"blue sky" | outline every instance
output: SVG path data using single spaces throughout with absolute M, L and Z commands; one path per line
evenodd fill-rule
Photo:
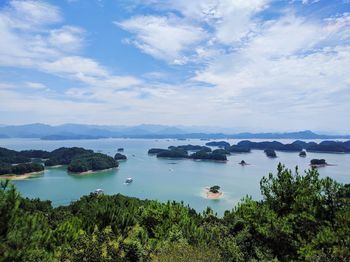
M 242 131 L 278 131 L 311 129 L 333 132 L 350 132 L 350 1 L 346 0 L 199 0 L 195 1 L 181 0 L 55 0 L 37 1 L 1 0 L 0 8 L 0 124 L 20 124 L 38 122 L 51 124 L 72 123 L 125 125 L 148 124 L 212 126 L 232 127 Z

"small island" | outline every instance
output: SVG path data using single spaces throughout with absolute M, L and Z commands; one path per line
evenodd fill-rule
M 243 160 L 242 160 L 238 163 L 242 166 L 249 165 Z
M 264 151 L 267 157 L 272 158 L 276 158 L 277 156 L 275 150 L 271 149 L 265 149 Z
M 301 157 L 306 157 L 306 152 L 304 150 L 300 152 L 299 155 Z
M 223 197 L 223 193 L 218 190 L 220 190 L 220 186 L 216 185 L 213 186 L 209 188 L 208 189 L 207 194 L 206 192 L 206 197 L 209 199 L 217 200 L 222 198 Z
M 310 166 L 315 167 L 323 167 L 328 165 L 325 159 L 312 159 L 310 162 Z
M 119 152 L 123 152 L 124 150 L 124 148 L 118 148 L 117 151 Z
M 114 157 L 114 159 L 118 161 L 119 160 L 127 160 L 127 157 L 124 155 L 120 153 L 116 153 Z

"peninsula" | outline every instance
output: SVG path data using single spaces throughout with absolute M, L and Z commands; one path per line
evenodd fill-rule
M 96 153 L 92 150 L 76 147 L 69 148 L 61 147 L 51 152 L 40 150 L 31 150 L 17 151 L 4 148 L 0 148 L 0 178 L 15 179 L 24 179 L 32 176 L 37 175 L 41 172 L 43 172 L 45 167 L 52 167 L 66 165 L 69 172 L 80 173 L 92 171 L 99 171 L 117 167 L 119 164 L 117 160 L 110 156 L 100 153 Z M 116 158 L 121 158 L 120 156 Z M 34 162 L 32 161 L 38 159 Z

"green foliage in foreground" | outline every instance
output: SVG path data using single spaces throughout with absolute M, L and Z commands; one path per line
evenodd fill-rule
M 211 261 L 350 261 L 350 187 L 336 182 L 329 178 L 320 179 L 317 170 L 310 170 L 304 175 L 292 172 L 279 165 L 277 175 L 270 175 L 261 180 L 261 189 L 263 197 L 262 201 L 255 201 L 248 197 L 244 198 L 237 207 L 230 211 L 226 211 L 223 218 L 219 218 L 209 209 L 198 215 L 194 210 L 179 203 L 172 202 L 162 203 L 117 195 L 112 196 L 91 194 L 67 206 L 52 208 L 49 201 L 33 200 L 22 198 L 15 188 L 2 181 L 0 193 L 0 261 L 7 261 Z

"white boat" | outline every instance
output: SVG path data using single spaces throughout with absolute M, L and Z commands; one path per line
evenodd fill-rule
M 125 182 L 127 184 L 129 184 L 133 182 L 133 178 L 127 178 Z
M 96 189 L 94 192 L 97 194 L 101 194 L 105 192 L 101 189 Z

